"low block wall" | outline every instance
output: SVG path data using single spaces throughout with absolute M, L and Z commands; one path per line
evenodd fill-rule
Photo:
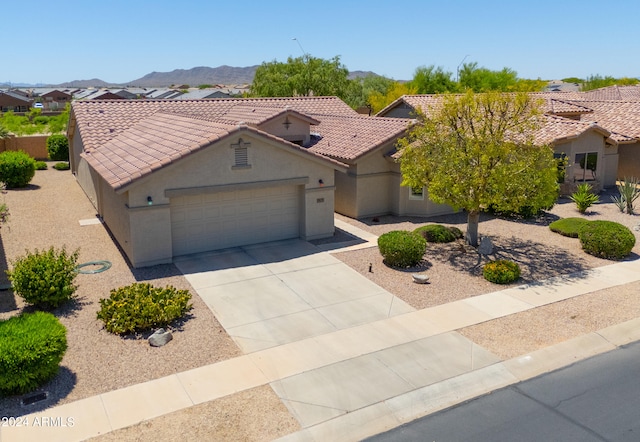
M 0 139 L 0 152 L 9 151 L 17 151 L 21 150 L 38 160 L 45 160 L 48 158 L 48 154 L 46 146 L 46 141 L 49 135 L 35 135 L 33 136 L 25 136 L 19 137 L 11 136 L 4 139 Z

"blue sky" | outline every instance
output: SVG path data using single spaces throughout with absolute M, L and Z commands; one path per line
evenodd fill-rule
M 153 71 L 164 72 L 201 66 L 249 66 L 272 60 L 285 61 L 290 56 L 310 55 L 328 59 L 338 55 L 349 70 L 367 70 L 399 80 L 411 79 L 416 67 L 434 65 L 454 73 L 463 60 L 496 70 L 506 67 L 513 69 L 523 78 L 557 79 L 571 76 L 586 77 L 593 74 L 640 77 L 640 27 L 633 23 L 640 15 L 640 2 L 636 0 L 609 2 L 591 0 L 535 1 L 456 1 L 408 0 L 395 2 L 374 0 L 283 1 L 279 0 L 241 2 L 141 0 L 99 2 L 75 0 L 32 0 L 27 2 L 5 1 L 1 7 L 3 48 L 0 66 L 0 82 L 23 83 L 55 83 L 96 78 L 113 83 L 126 83 Z

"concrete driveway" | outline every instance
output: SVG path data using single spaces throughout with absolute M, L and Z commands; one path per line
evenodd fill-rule
M 367 279 L 330 254 L 305 241 L 295 239 L 230 249 L 185 257 L 176 261 L 176 265 L 201 297 L 211 309 L 227 332 L 245 353 L 249 353 L 413 311 L 412 307 Z

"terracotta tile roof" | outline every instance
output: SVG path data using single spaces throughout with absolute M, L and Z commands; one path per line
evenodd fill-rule
M 309 150 L 339 160 L 354 160 L 376 148 L 394 141 L 405 135 L 407 128 L 416 121 L 408 119 L 360 116 L 315 115 L 321 121 L 318 126 L 311 129 L 315 132 L 312 136 L 313 140 Z
M 113 100 L 77 101 L 72 104 L 72 113 L 69 133 L 71 133 L 76 125 L 84 142 L 85 149 L 94 149 L 112 139 L 138 122 L 156 113 L 161 112 L 199 116 L 211 119 L 221 119 L 234 107 L 240 105 L 246 106 L 250 104 L 259 107 L 290 109 L 311 116 L 315 114 L 358 115 L 353 109 L 336 97 L 288 97 L 286 98 L 227 99 L 199 100 Z
M 616 142 L 618 141 L 611 132 L 594 123 L 579 121 L 551 115 L 545 115 L 543 124 L 541 128 L 535 132 L 534 137 L 535 144 L 540 145 L 552 145 L 560 143 L 567 140 L 577 138 L 585 132 L 590 130 L 594 130 L 600 133 L 606 138 L 610 138 Z
M 591 100 L 595 101 L 610 100 L 636 101 L 640 101 L 640 85 L 624 86 L 613 85 L 613 86 L 606 87 L 588 91 L 582 93 L 582 97 L 577 99 Z
M 640 101 L 581 101 L 580 104 L 593 109 L 592 113 L 581 115 L 581 121 L 594 122 L 619 136 L 620 135 L 640 140 Z
M 159 112 L 141 121 L 98 148 L 80 154 L 116 191 L 157 170 L 230 135 L 243 130 L 250 131 L 283 144 L 289 148 L 331 163 L 340 168 L 344 168 L 343 164 L 309 151 L 299 146 L 245 125 L 230 125 L 195 117 Z
M 285 114 L 294 115 L 298 118 L 302 119 L 313 125 L 319 124 L 319 121 L 293 109 L 289 108 L 281 108 L 269 106 L 257 106 L 251 103 L 237 105 L 228 110 L 223 116 L 219 118 L 220 121 L 233 123 L 240 122 L 244 122 L 247 124 L 258 125 L 263 124 L 275 118 Z
M 590 112 L 590 109 L 577 103 L 570 101 L 580 97 L 580 93 L 572 92 L 542 92 L 538 93 L 531 93 L 530 95 L 542 100 L 543 111 L 548 113 L 569 115 L 577 115 Z M 425 111 L 429 109 L 437 109 L 441 101 L 441 95 L 428 95 L 404 95 L 386 107 L 377 114 L 383 116 L 391 109 L 403 103 L 415 109 L 421 109 Z

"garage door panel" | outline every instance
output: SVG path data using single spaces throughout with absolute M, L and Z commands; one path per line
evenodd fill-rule
M 297 186 L 282 187 L 264 188 L 175 198 L 171 199 L 172 238 L 175 256 L 243 245 L 299 237 L 300 200 Z

